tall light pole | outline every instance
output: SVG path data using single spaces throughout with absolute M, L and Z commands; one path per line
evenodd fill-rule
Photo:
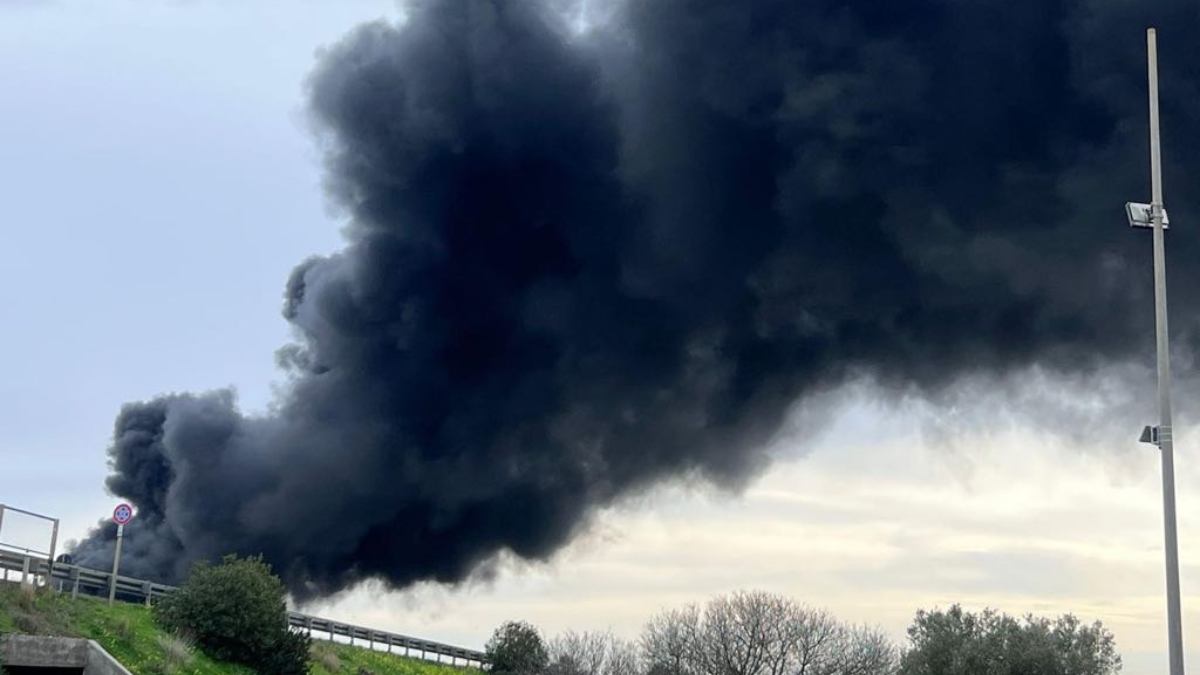
M 1146 428 L 1141 440 L 1158 444 L 1161 451 L 1163 494 L 1170 675 L 1184 675 L 1180 592 L 1171 416 L 1169 348 L 1165 268 L 1164 234 L 1168 221 L 1163 203 L 1161 165 L 1156 31 L 1152 28 L 1147 31 L 1149 88 L 1152 197 L 1151 204 L 1126 204 L 1131 226 L 1153 228 L 1153 252 L 1154 268 L 1158 396 L 1160 420 L 1158 428 Z

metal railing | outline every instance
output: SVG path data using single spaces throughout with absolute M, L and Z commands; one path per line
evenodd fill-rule
M 111 573 L 62 562 L 55 562 L 51 578 L 55 583 L 49 584 L 64 592 L 70 591 L 73 597 L 77 597 L 81 589 L 92 595 L 102 595 L 107 593 L 112 577 Z M 21 583 L 33 583 L 40 577 L 44 582 L 48 577 L 48 559 L 32 554 L 0 550 L 0 570 L 3 570 L 5 580 L 9 580 L 9 571 L 21 572 Z M 118 575 L 115 584 L 118 597 L 136 600 L 149 606 L 154 599 L 163 597 L 176 590 L 175 587 L 126 576 Z
M 0 546 L 12 550 L 18 550 L 28 553 L 39 553 L 45 555 L 47 559 L 52 561 L 56 559 L 56 553 L 60 520 L 50 516 L 18 508 L 4 503 L 0 503 Z M 49 542 L 49 551 L 41 551 L 18 546 L 3 541 L 3 529 L 6 512 L 18 514 L 31 518 L 44 521 L 50 523 L 52 527 Z
M 443 656 L 451 658 L 451 665 L 465 665 L 478 664 L 481 668 L 486 662 L 486 655 L 481 652 L 398 634 L 316 617 L 298 612 L 289 611 L 289 622 L 294 627 L 305 629 L 311 635 L 314 631 L 330 634 L 330 640 L 335 635 L 348 637 L 351 644 L 355 644 L 355 640 L 366 641 L 368 648 L 386 647 L 386 651 L 393 653 L 393 649 L 403 649 L 403 655 L 411 657 L 418 653 L 420 658 L 429 660 L 427 655 L 432 654 L 439 663 Z M 458 663 L 460 659 L 465 663 Z
M 347 637 L 350 643 L 376 650 L 383 648 L 389 653 L 397 653 L 412 658 L 431 660 L 452 665 L 485 667 L 487 660 L 483 652 L 323 618 L 299 612 L 288 611 L 289 626 L 306 631 L 311 636 L 315 633 L 328 634 L 331 641 L 337 636 Z M 108 592 L 112 573 L 61 562 L 54 563 L 51 571 L 48 558 L 28 553 L 0 549 L 0 570 L 5 581 L 17 581 L 9 577 L 12 572 L 19 574 L 21 583 L 34 583 L 40 578 L 49 585 L 77 597 L 81 589 L 92 595 L 103 595 Z M 116 578 L 117 597 L 144 603 L 149 606 L 157 599 L 176 591 L 176 587 L 118 574 Z

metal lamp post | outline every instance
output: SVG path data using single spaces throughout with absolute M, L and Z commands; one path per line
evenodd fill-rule
M 1152 197 L 1151 204 L 1129 203 L 1126 207 L 1131 226 L 1153 229 L 1153 248 L 1159 416 L 1159 426 L 1145 428 L 1141 441 L 1157 444 L 1161 451 L 1167 593 L 1169 653 L 1169 675 L 1184 675 L 1180 591 L 1171 416 L 1169 348 L 1165 268 L 1164 233 L 1168 226 L 1168 219 L 1163 204 L 1160 143 L 1156 30 L 1152 28 L 1147 31 L 1150 118 Z

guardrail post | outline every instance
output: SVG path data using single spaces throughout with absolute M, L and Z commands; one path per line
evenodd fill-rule
M 368 635 L 369 649 L 374 650 L 374 631 L 368 629 L 367 633 Z
M 143 585 L 143 591 L 145 595 L 145 607 L 151 607 L 152 589 L 152 582 L 146 581 Z
M 80 582 L 80 569 L 76 567 L 71 570 L 70 574 L 72 581 L 72 598 L 77 600 Z
M 21 584 L 23 586 L 27 585 L 30 568 L 30 559 L 27 554 L 23 559 L 22 571 Z
M 49 589 L 53 590 L 53 580 L 57 541 L 59 529 L 59 519 L 54 519 L 53 524 L 51 542 L 47 563 L 46 584 Z
M 390 655 L 392 653 L 393 639 L 389 633 L 386 637 L 387 651 Z

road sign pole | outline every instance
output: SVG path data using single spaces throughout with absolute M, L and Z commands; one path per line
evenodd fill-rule
M 116 589 L 117 577 L 119 569 L 123 536 L 124 524 L 118 524 L 116 543 L 112 573 L 110 580 L 109 596 L 108 601 L 110 605 L 114 603 Z

